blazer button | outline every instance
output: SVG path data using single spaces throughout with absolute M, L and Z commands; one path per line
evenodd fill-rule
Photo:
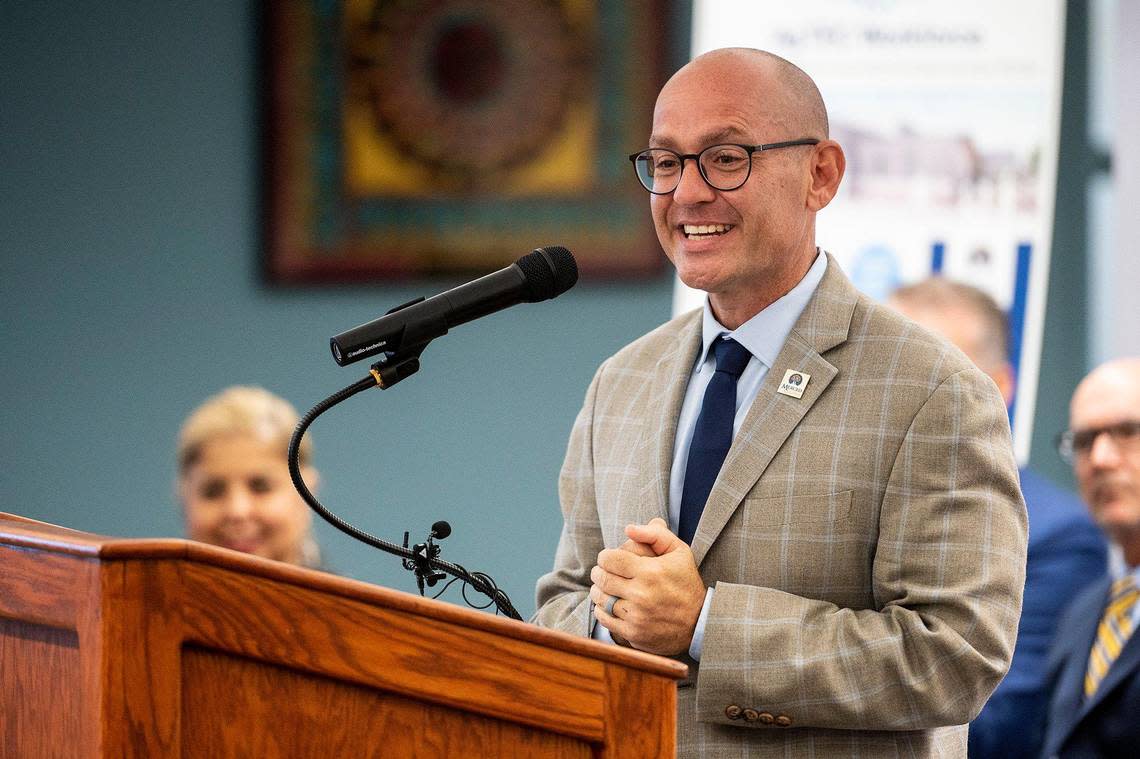
M 734 704 L 726 707 L 725 712 L 726 717 L 731 720 L 735 720 L 740 719 L 743 711 L 740 706 Z
M 758 720 L 763 724 L 767 725 L 771 725 L 775 720 L 774 716 L 767 712 L 761 712 L 758 716 Z
M 775 718 L 775 724 L 780 727 L 787 727 L 791 726 L 792 722 L 791 718 L 786 715 L 781 714 Z
M 759 714 L 756 710 L 749 708 L 745 708 L 743 712 L 744 719 L 749 722 L 755 722 L 759 718 Z

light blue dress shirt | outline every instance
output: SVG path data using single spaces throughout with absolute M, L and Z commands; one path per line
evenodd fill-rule
M 710 349 L 714 341 L 722 335 L 727 335 L 748 349 L 752 356 L 738 380 L 733 432 L 734 439 L 762 384 L 799 317 L 824 276 L 827 263 L 826 255 L 817 250 L 816 259 L 800 282 L 788 292 L 735 330 L 728 330 L 716 320 L 706 297 L 703 309 L 702 348 L 693 367 L 678 419 L 670 478 L 668 517 L 669 529 L 676 534 L 678 528 L 681 500 L 690 445 L 706 388 L 715 371 L 715 355 Z M 714 591 L 709 587 L 689 650 L 691 657 L 699 661 L 707 618 Z M 600 624 L 594 627 L 594 639 L 612 642 L 609 632 Z

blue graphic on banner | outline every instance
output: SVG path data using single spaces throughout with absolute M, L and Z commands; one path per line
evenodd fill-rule
M 1028 242 L 1022 242 L 1018 244 L 1013 299 L 1008 313 L 1010 352 L 1009 359 L 1015 373 L 1015 381 L 1021 374 L 1021 359 L 1023 351 L 1023 343 L 1032 250 L 1032 245 Z M 1010 408 L 1010 417 L 1013 418 L 1016 401 L 1016 396 Z
M 936 275 L 941 274 L 943 270 L 945 257 L 945 243 L 940 241 L 936 241 L 932 245 L 931 274 Z
M 858 253 L 852 268 L 851 276 L 856 287 L 863 292 L 876 300 L 883 301 L 902 283 L 897 254 L 889 247 L 882 244 L 874 244 L 863 249 Z

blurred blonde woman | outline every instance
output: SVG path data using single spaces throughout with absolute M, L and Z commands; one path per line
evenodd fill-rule
M 319 548 L 311 533 L 311 511 L 293 488 L 287 465 L 288 442 L 300 417 L 288 402 L 258 387 L 232 387 L 207 400 L 188 417 L 181 429 L 178 444 L 178 497 L 181 502 L 188 538 L 271 559 L 308 567 L 320 566 Z M 307 485 L 315 492 L 318 476 L 312 465 L 312 446 L 307 435 L 299 450 L 299 464 Z

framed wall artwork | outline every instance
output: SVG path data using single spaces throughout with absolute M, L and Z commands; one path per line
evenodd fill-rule
M 578 0 L 287 0 L 262 4 L 263 64 L 264 270 L 269 281 L 280 284 L 363 283 L 439 274 L 475 273 L 500 268 L 539 245 L 562 245 L 573 251 L 585 277 L 634 277 L 659 272 L 663 262 L 649 216 L 647 195 L 639 186 L 625 156 L 647 142 L 655 95 L 662 82 L 669 35 L 663 0 L 616 2 Z

